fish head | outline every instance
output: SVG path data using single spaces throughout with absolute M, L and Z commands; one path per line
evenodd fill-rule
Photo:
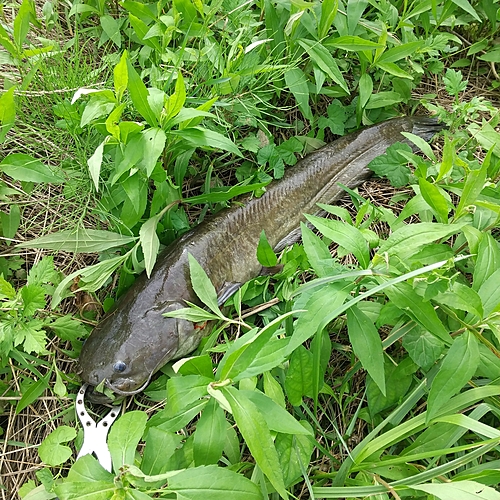
M 83 381 L 94 387 L 102 385 L 119 396 L 128 396 L 141 392 L 149 383 L 153 374 L 169 361 L 185 354 L 196 348 L 200 338 L 200 328 L 189 320 L 165 317 L 164 313 L 186 307 L 178 302 L 170 302 L 147 309 L 138 314 L 135 305 L 124 314 L 122 308 L 119 315 L 115 311 L 110 314 L 99 324 L 83 346 L 79 361 Z M 94 402 L 103 402 L 102 395 L 95 391 L 89 391 L 89 399 Z

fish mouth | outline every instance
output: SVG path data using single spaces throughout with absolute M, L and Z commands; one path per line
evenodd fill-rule
M 143 391 L 149 385 L 151 378 L 152 374 L 151 373 L 145 382 L 145 383 L 138 388 L 134 390 L 130 391 L 126 391 L 119 389 L 113 385 L 110 381 L 106 379 L 104 383 L 105 386 L 112 391 L 117 394 L 121 396 L 129 396 L 137 394 Z

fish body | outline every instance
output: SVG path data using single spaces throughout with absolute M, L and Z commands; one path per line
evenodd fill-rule
M 164 317 L 163 313 L 186 307 L 185 301 L 201 305 L 191 286 L 189 273 L 188 254 L 192 254 L 205 271 L 217 290 L 222 294 L 259 275 L 262 268 L 257 259 L 256 250 L 262 229 L 273 249 L 279 247 L 304 219 L 303 214 L 318 212 L 317 203 L 331 203 L 341 198 L 344 193 L 338 182 L 354 189 L 371 175 L 367 167 L 371 160 L 384 153 L 389 146 L 404 139 L 400 132 L 412 132 L 428 141 L 441 127 L 433 119 L 421 117 L 406 117 L 389 120 L 343 137 L 308 155 L 291 168 L 287 169 L 283 178 L 270 183 L 261 197 L 244 197 L 227 209 L 221 211 L 186 233 L 163 251 L 149 279 L 144 274 L 140 276 L 110 314 L 97 326 L 83 346 L 79 362 L 83 381 L 94 386 L 104 382 L 109 389 L 120 395 L 136 394 L 146 387 L 152 375 L 168 361 L 184 356 L 196 348 L 206 332 L 190 321 Z

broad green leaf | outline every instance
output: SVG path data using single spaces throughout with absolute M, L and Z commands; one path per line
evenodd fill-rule
M 263 375 L 263 383 L 264 393 L 272 399 L 276 403 L 283 408 L 286 408 L 285 398 L 283 390 L 281 385 L 272 374 L 270 371 L 266 371 Z
M 137 111 L 146 121 L 151 127 L 155 127 L 159 124 L 157 118 L 154 114 L 148 101 L 148 91 L 142 80 L 133 67 L 129 59 L 127 57 L 128 84 L 127 86 L 134 106 Z
M 425 201 L 426 201 L 433 211 L 437 221 L 444 224 L 448 223 L 448 214 L 450 210 L 447 201 L 439 187 L 420 177 L 419 182 L 420 192 Z
M 168 406 L 154 415 L 148 422 L 148 428 L 156 427 L 169 432 L 177 432 L 184 427 L 196 417 L 201 412 L 208 402 L 207 398 L 206 399 L 198 400 L 184 408 L 181 411 L 174 413 Z
M 420 40 L 402 44 L 391 48 L 383 52 L 381 56 L 377 61 L 377 63 L 383 62 L 386 63 L 393 63 L 409 56 L 414 55 L 417 50 L 425 44 Z
M 373 81 L 369 74 L 365 73 L 360 76 L 359 82 L 359 97 L 360 101 L 359 104 L 362 110 L 365 106 L 369 100 L 372 94 L 373 90 Z
M 349 337 L 354 353 L 360 361 L 363 367 L 374 381 L 384 396 L 386 395 L 386 389 L 384 369 L 384 356 L 382 344 L 379 334 L 371 320 L 355 305 L 347 310 L 347 324 Z
M 444 344 L 434 335 L 433 335 L 419 326 L 417 326 L 403 336 L 403 346 L 409 354 L 411 359 L 419 366 L 425 370 L 429 370 L 434 363 L 439 359 L 444 349 Z
M 307 39 L 301 39 L 297 41 L 306 51 L 311 60 L 336 83 L 348 94 L 350 93 L 346 82 L 338 66 L 336 61 L 328 50 L 320 43 Z
M 169 134 L 179 137 L 196 147 L 206 147 L 224 150 L 232 153 L 242 158 L 242 155 L 237 146 L 230 139 L 215 131 L 204 128 L 200 126 L 195 127 L 185 128 L 181 130 L 173 130 L 169 131 Z
M 58 251 L 63 251 L 81 253 L 85 253 L 102 252 L 117 247 L 122 247 L 134 241 L 136 237 L 123 235 L 109 231 L 98 230 L 82 228 L 75 230 L 65 230 L 61 231 L 37 238 L 33 240 L 16 245 L 21 248 L 40 248 Z
M 188 257 L 189 261 L 191 283 L 194 291 L 203 304 L 209 307 L 209 309 L 218 315 L 221 315 L 218 305 L 217 293 L 214 287 L 203 268 L 190 253 Z
M 164 317 L 171 318 L 178 318 L 185 319 L 192 322 L 196 323 L 220 319 L 221 315 L 216 315 L 202 308 L 193 305 L 189 308 L 183 308 L 175 310 L 165 313 L 163 313 Z
M 145 430 L 148 417 L 146 413 L 141 411 L 129 411 L 122 415 L 112 426 L 109 434 L 108 445 L 111 455 L 113 464 L 113 468 L 116 474 L 122 465 L 133 465 L 137 446 Z
M 253 402 L 258 409 L 263 415 L 270 430 L 286 434 L 307 435 L 313 436 L 310 430 L 304 427 L 287 411 L 265 394 L 256 389 L 257 390 L 240 390 L 240 393 L 244 394 L 249 400 Z
M 477 291 L 483 284 L 494 272 L 500 268 L 500 250 L 498 242 L 492 237 L 490 233 L 483 233 L 479 241 L 475 266 L 473 274 L 473 289 Z
M 484 311 L 483 310 L 484 316 L 480 316 L 480 318 L 486 317 L 495 311 L 499 309 L 500 303 L 500 269 L 496 269 L 482 284 L 477 291 L 481 301 Z
M 15 180 L 21 181 L 41 183 L 50 183 L 57 184 L 65 182 L 65 178 L 58 173 L 54 172 L 40 161 L 26 154 L 18 153 L 7 155 L 0 163 L 0 170 L 7 175 Z
M 166 113 L 165 121 L 171 120 L 173 118 L 177 116 L 183 107 L 186 100 L 186 91 L 182 73 L 181 71 L 177 71 L 177 78 L 174 93 L 166 99 L 165 106 L 165 115 Z
M 193 442 L 193 450 L 195 466 L 217 464 L 222 455 L 226 439 L 226 434 L 227 422 L 223 411 L 220 407 L 216 400 L 212 398 L 205 407 L 196 425 Z
M 139 170 L 127 178 L 120 184 L 125 192 L 127 197 L 124 201 L 121 213 L 120 215 L 122 223 L 131 228 L 135 226 L 140 220 L 144 214 L 147 206 L 148 198 L 148 188 L 147 181 Z
M 144 256 L 145 264 L 145 270 L 148 277 L 150 277 L 155 263 L 156 261 L 160 245 L 159 239 L 156 233 L 157 226 L 160 219 L 163 214 L 161 213 L 147 220 L 141 227 L 139 233 L 140 241 Z
M 400 68 L 397 64 L 390 62 L 382 62 L 378 61 L 376 64 L 378 68 L 379 68 L 396 77 L 406 79 L 413 80 L 413 76 L 408 73 Z
M 15 59 L 19 59 L 21 56 L 21 47 L 17 48 L 13 42 L 11 35 L 6 31 L 4 27 L 0 23 L 0 45 L 4 47 L 11 56 Z M 7 61 L 12 61 L 13 64 L 15 62 L 11 59 Z
M 16 112 L 14 96 L 15 86 L 13 86 L 0 96 L 0 144 L 4 141 L 6 136 L 8 132 L 14 125 Z
M 451 344 L 451 339 L 448 332 L 439 318 L 432 304 L 428 301 L 424 301 L 422 297 L 418 295 L 410 284 L 404 282 L 389 286 L 385 290 L 387 296 L 397 307 L 401 309 L 425 329 L 438 338 L 447 345 Z
M 168 380 L 167 385 L 168 410 L 174 414 L 178 413 L 191 404 L 201 398 L 207 395 L 207 385 L 213 381 L 213 378 L 211 378 L 199 375 L 187 375 L 180 377 L 173 377 Z
M 469 171 L 466 177 L 459 203 L 456 209 L 456 213 L 455 218 L 457 219 L 467 212 L 466 208 L 470 205 L 474 205 L 485 185 L 487 174 L 487 166 L 483 163 L 482 167 L 479 169 Z
M 483 318 L 483 307 L 481 299 L 481 292 L 477 292 L 470 287 L 458 282 L 454 282 L 451 291 L 442 293 L 436 296 L 434 300 L 439 303 L 447 305 L 453 308 L 475 314 L 479 318 Z M 500 302 L 500 297 L 497 298 Z
M 148 475 L 156 475 L 161 474 L 167 471 L 168 463 L 169 459 L 182 442 L 182 436 L 177 434 L 160 429 L 156 427 L 150 427 L 147 432 L 143 457 L 141 464 L 141 470 Z
M 121 130 L 119 125 L 123 110 L 125 109 L 125 103 L 122 103 L 115 108 L 109 115 L 105 121 L 106 130 L 116 141 L 120 141 L 120 136 Z
M 288 400 L 293 406 L 301 406 L 303 396 L 307 396 L 312 397 L 313 388 L 312 384 L 313 372 L 313 356 L 311 352 L 300 345 L 291 355 L 285 381 L 285 388 Z
M 475 372 L 480 360 L 477 340 L 468 330 L 455 339 L 444 359 L 437 374 L 432 381 L 428 399 L 428 408 L 426 414 L 426 422 L 431 421 L 434 416 L 436 416 L 439 410 L 449 399 L 460 391 L 470 379 Z
M 364 11 L 368 4 L 368 0 L 347 0 L 346 12 L 348 31 L 348 35 L 353 35 L 359 27 L 359 23 L 362 15 Z
M 28 0 L 23 0 L 18 12 L 14 20 L 13 26 L 14 28 L 14 41 L 20 51 L 22 48 L 29 30 L 30 18 L 31 16 L 36 17 L 33 8 L 34 4 Z
M 150 177 L 155 167 L 158 160 L 164 151 L 166 140 L 166 134 L 161 128 L 150 128 L 142 132 L 141 132 L 142 154 L 142 160 L 137 164 L 144 169 L 148 178 Z
M 103 156 L 104 146 L 107 140 L 104 140 L 96 149 L 94 153 L 87 161 L 88 168 L 96 190 L 97 192 L 99 189 L 99 179 L 100 175 Z
M 257 258 L 260 264 L 265 267 L 274 267 L 277 263 L 277 257 L 267 239 L 264 230 L 262 230 L 259 241 L 257 249 Z
M 321 15 L 320 20 L 318 24 L 318 39 L 323 39 L 327 34 L 337 14 L 338 6 L 338 0 L 324 0 L 321 4 Z
M 311 109 L 309 105 L 309 91 L 307 78 L 301 70 L 297 68 L 293 68 L 286 71 L 284 76 L 286 84 L 290 91 L 294 96 L 297 102 L 297 104 L 304 117 L 310 121 L 314 120 Z
M 303 471 L 311 461 L 311 456 L 314 449 L 314 445 L 311 439 L 306 435 L 278 434 L 276 438 L 275 443 L 284 477 L 285 486 L 288 487 L 293 483 L 301 476 Z M 299 422 L 307 431 L 312 432 L 312 429 L 309 423 L 305 421 Z
M 7 298 L 12 299 L 16 296 L 16 292 L 13 286 L 8 282 L 1 276 L 0 277 L 0 297 L 2 298 L 6 297 Z
M 185 376 L 188 375 L 201 375 L 213 379 L 213 366 L 211 358 L 208 354 L 203 354 L 203 355 L 184 358 L 174 363 L 173 368 L 175 372 Z
M 89 482 L 106 481 L 113 482 L 114 475 L 104 469 L 93 455 L 88 454 L 79 458 L 72 466 L 68 474 L 68 481 L 75 482 L 82 482 L 86 481 Z
M 406 185 L 410 181 L 411 172 L 407 164 L 407 162 L 399 151 L 411 153 L 411 149 L 409 145 L 401 143 L 395 143 L 388 148 L 384 154 L 379 156 L 371 161 L 368 166 L 374 173 L 380 176 L 386 176 L 394 187 L 401 187 Z
M 127 51 L 124 51 L 121 57 L 119 63 L 115 67 L 113 71 L 114 79 L 114 87 L 117 101 L 120 102 L 127 87 L 128 83 L 127 53 Z
M 178 500 L 197 500 L 220 499 L 225 498 L 233 500 L 262 500 L 262 494 L 258 485 L 254 483 L 242 475 L 235 472 L 227 468 L 214 466 L 203 466 L 191 468 L 181 471 L 169 478 L 168 491 L 176 492 Z
M 475 481 L 451 481 L 453 482 L 439 483 L 435 483 L 412 485 L 414 489 L 425 492 L 441 500 L 500 500 L 500 493 L 495 489 Z
M 379 43 L 364 39 L 358 36 L 346 35 L 348 36 L 344 36 L 333 38 L 328 39 L 325 45 L 336 47 L 348 51 L 360 51 L 378 49 L 384 48 L 384 45 Z
M 369 100 L 365 107 L 367 109 L 376 109 L 385 107 L 393 105 L 402 101 L 402 98 L 400 94 L 394 91 L 383 91 L 371 95 Z
M 49 380 L 51 375 L 51 371 L 37 381 L 32 383 L 22 394 L 22 396 L 18 403 L 16 407 L 16 414 L 19 414 L 23 410 L 29 405 L 33 403 L 37 398 L 43 394 L 45 390 L 49 388 Z
M 322 277 L 329 276 L 333 268 L 329 264 L 334 262 L 327 245 L 312 231 L 308 228 L 306 224 L 301 223 L 301 231 L 303 244 L 309 263 L 318 277 Z
M 33 316 L 39 309 L 41 310 L 45 308 L 46 304 L 45 297 L 46 291 L 42 286 L 33 284 L 23 286 L 20 293 L 22 299 L 23 305 L 23 312 L 22 310 L 24 316 Z
M 113 498 L 116 488 L 113 480 L 108 481 L 84 482 L 70 482 L 68 481 L 56 484 L 54 490 L 59 498 L 66 500 L 108 500 Z
M 288 495 L 285 489 L 283 478 L 283 474 L 279 464 L 279 459 L 269 429 L 263 416 L 254 404 L 238 390 L 232 387 L 225 387 L 220 390 L 224 395 L 230 404 L 233 416 L 240 432 L 257 464 L 282 498 L 287 499 Z
M 307 220 L 313 224 L 323 235 L 335 242 L 354 255 L 358 260 L 361 267 L 366 269 L 370 262 L 370 254 L 368 244 L 360 230 L 352 226 L 336 220 L 332 220 L 310 215 L 306 215 Z
M 479 16 L 476 11 L 469 2 L 468 0 L 452 0 L 455 4 L 468 13 L 479 22 L 481 22 L 481 18 Z
M 81 116 L 80 125 L 82 128 L 93 121 L 101 117 L 108 115 L 112 112 L 116 105 L 116 102 L 108 96 L 100 94 L 98 94 L 91 97 L 85 107 Z
M 111 41 L 119 48 L 121 47 L 121 38 L 120 27 L 119 22 L 109 15 L 105 15 L 100 17 L 100 23 L 102 28 L 104 32 Z
M 0 212 L 0 218 L 3 237 L 8 239 L 12 239 L 16 234 L 20 224 L 21 218 L 20 208 L 18 204 L 11 204 L 9 213 Z
M 72 450 L 67 446 L 61 444 L 75 439 L 77 432 L 73 427 L 63 425 L 58 427 L 47 436 L 38 448 L 38 453 L 42 461 L 48 465 L 53 466 L 59 465 L 67 461 L 72 454 Z
M 377 254 L 382 255 L 386 252 L 391 255 L 395 255 L 403 251 L 407 252 L 412 251 L 416 251 L 428 244 L 450 236 L 460 231 L 465 224 L 461 223 L 457 224 L 444 224 L 423 222 L 419 223 L 406 225 L 392 233 L 387 240 L 382 242 L 378 250 Z

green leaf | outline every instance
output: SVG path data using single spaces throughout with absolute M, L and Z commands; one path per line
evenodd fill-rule
M 150 128 L 141 132 L 141 138 L 142 150 L 141 154 L 142 160 L 137 164 L 144 169 L 148 178 L 150 177 L 156 165 L 158 160 L 164 151 L 166 140 L 166 134 L 161 128 Z
M 409 283 L 404 282 L 389 286 L 384 290 L 387 296 L 396 306 L 404 311 L 411 318 L 421 325 L 425 329 L 437 337 L 448 346 L 452 342 L 448 332 L 439 318 L 432 304 L 428 301 L 424 301 L 422 297 L 418 295 Z
M 454 282 L 451 291 L 438 294 L 434 299 L 435 302 L 447 305 L 454 309 L 469 312 L 474 314 L 479 318 L 483 318 L 483 308 L 480 294 L 471 288 L 458 282 Z
M 173 130 L 169 131 L 169 134 L 180 137 L 188 143 L 196 147 L 206 147 L 224 150 L 232 153 L 242 158 L 242 154 L 236 145 L 230 139 L 215 131 L 209 130 L 199 126 L 195 127 L 185 128 L 181 130 Z
M 338 0 L 324 0 L 321 4 L 321 15 L 320 20 L 318 26 L 318 39 L 323 39 L 327 34 L 336 16 L 338 9 Z
M 378 255 L 382 255 L 387 252 L 391 255 L 396 255 L 402 252 L 414 252 L 428 244 L 438 240 L 446 238 L 460 231 L 465 224 L 464 223 L 452 224 L 445 224 L 422 222 L 424 223 L 418 223 L 406 225 L 393 232 L 386 241 L 381 242 L 380 247 L 377 252 Z
M 456 210 L 455 218 L 457 219 L 466 213 L 468 205 L 474 205 L 485 185 L 487 174 L 487 165 L 483 164 L 480 169 L 472 170 L 468 172 L 462 192 L 461 198 Z
M 67 461 L 72 454 L 72 449 L 61 444 L 75 439 L 77 432 L 73 427 L 63 425 L 58 427 L 45 438 L 38 449 L 38 453 L 42 461 L 46 464 L 52 466 L 57 466 Z
M 213 466 L 203 466 L 186 469 L 170 477 L 167 490 L 176 492 L 178 500 L 197 500 L 220 499 L 225 498 L 233 500 L 262 500 L 262 494 L 258 485 L 254 483 L 242 475 L 235 472 L 227 468 Z
M 14 20 L 14 40 L 16 45 L 19 50 L 21 50 L 26 37 L 29 30 L 30 18 L 33 14 L 34 19 L 36 16 L 33 10 L 33 4 L 28 0 L 23 0 L 15 19 Z
M 267 239 L 263 229 L 260 235 L 259 243 L 257 249 L 257 258 L 260 264 L 265 267 L 272 267 L 276 266 L 277 262 L 277 257 Z
M 500 492 L 490 487 L 478 482 L 464 480 L 466 481 L 455 481 L 443 483 L 435 483 L 412 485 L 411 487 L 414 489 L 425 492 L 436 497 L 441 500 L 500 500 Z
M 174 414 L 180 412 L 192 403 L 207 395 L 207 385 L 213 381 L 213 378 L 197 375 L 188 375 L 186 376 L 170 378 L 167 383 L 167 396 L 169 403 L 168 410 Z
M 80 123 L 80 127 L 84 127 L 88 124 L 95 120 L 112 112 L 116 105 L 115 101 L 108 96 L 103 94 L 96 94 L 91 97 L 86 105 L 81 116 Z
M 217 293 L 214 287 L 203 268 L 201 266 L 191 254 L 188 255 L 189 262 L 191 282 L 193 289 L 200 300 L 212 311 L 218 315 L 222 316 L 218 306 Z
M 384 396 L 386 395 L 386 389 L 384 369 L 384 357 L 382 343 L 378 332 L 372 322 L 358 307 L 354 305 L 347 310 L 347 322 L 349 339 L 352 345 L 353 351 L 360 361 L 363 367 L 374 381 Z
M 42 330 L 43 322 L 37 319 L 33 319 L 25 323 L 24 322 L 18 325 L 16 331 L 15 344 L 17 345 L 23 342 L 23 348 L 25 352 L 30 353 L 34 352 L 38 354 L 44 353 L 46 344 L 46 335 L 44 330 Z
M 84 325 L 80 321 L 76 319 L 71 315 L 67 313 L 67 315 L 59 317 L 56 320 L 49 324 L 47 326 L 54 331 L 57 336 L 63 340 L 70 341 L 74 341 L 80 338 L 84 338 L 87 336 L 88 332 Z
M 479 16 L 476 11 L 469 2 L 468 0 L 452 0 L 455 4 L 468 13 L 479 22 L 481 22 L 481 18 Z
M 20 225 L 21 217 L 20 209 L 18 204 L 11 204 L 9 213 L 0 212 L 0 217 L 2 232 L 4 238 L 10 239 L 14 238 Z
M 315 216 L 306 215 L 307 220 L 313 224 L 323 235 L 335 242 L 354 255 L 362 268 L 366 269 L 370 262 L 370 257 L 369 246 L 359 229 L 352 226 L 336 220 L 327 219 Z
M 148 91 L 142 80 L 133 67 L 129 59 L 127 57 L 128 84 L 127 86 L 134 106 L 138 112 L 146 121 L 151 127 L 158 127 L 158 122 L 157 118 L 154 114 L 148 101 Z
M 402 102 L 402 98 L 400 94 L 394 91 L 383 91 L 371 95 L 369 100 L 364 109 L 376 109 L 394 105 L 400 102 Z
M 309 91 L 307 78 L 301 70 L 296 68 L 285 71 L 285 81 L 287 86 L 294 96 L 300 109 L 305 118 L 312 122 L 313 118 L 311 109 L 309 105 Z
M 13 299 L 16 295 L 16 292 L 13 286 L 8 282 L 1 276 L 0 277 L 0 297 L 5 297 L 9 299 Z
M 103 30 L 111 41 L 119 48 L 121 47 L 121 39 L 120 26 L 117 20 L 109 15 L 105 15 L 100 17 L 100 23 Z
M 287 372 L 285 382 L 285 388 L 289 402 L 294 406 L 301 406 L 303 396 L 312 396 L 313 388 L 312 382 L 313 376 L 313 356 L 311 352 L 300 345 L 292 354 L 290 358 L 290 363 Z
M 333 259 L 327 246 L 313 231 L 308 228 L 306 224 L 301 223 L 302 242 L 309 262 L 318 277 L 323 277 L 331 275 L 332 269 Z
M 399 152 L 400 151 L 405 151 L 411 154 L 411 149 L 409 145 L 401 143 L 395 143 L 386 150 L 385 154 L 381 155 L 374 159 L 368 164 L 368 168 L 372 170 L 377 176 L 386 176 L 394 187 L 401 187 L 407 185 L 411 176 L 411 172 L 409 168 L 406 164 L 407 162 Z
M 85 253 L 102 252 L 117 247 L 122 247 L 134 241 L 136 237 L 123 235 L 109 231 L 97 230 L 82 228 L 75 230 L 65 230 L 61 231 L 37 238 L 33 240 L 16 245 L 21 248 L 40 248 L 58 251 L 63 251 L 81 253 Z
M 113 71 L 114 79 L 114 85 L 116 96 L 117 101 L 120 102 L 128 84 L 127 51 L 124 51 L 121 57 L 119 63 L 115 67 Z
M 68 474 L 68 481 L 75 482 L 89 482 L 106 481 L 113 482 L 114 475 L 104 469 L 93 455 L 88 454 L 79 458 L 72 466 Z
M 8 132 L 14 125 L 16 112 L 14 96 L 15 86 L 13 86 L 0 96 L 0 144 L 4 141 L 6 136 Z
M 264 417 L 270 430 L 285 434 L 306 435 L 312 436 L 311 430 L 303 426 L 287 411 L 279 405 L 268 396 L 257 389 L 252 391 L 248 390 L 240 390 L 240 393 L 246 396 L 251 401 L 252 401 Z
M 160 245 L 160 242 L 156 232 L 157 226 L 160 218 L 165 214 L 161 213 L 147 220 L 140 228 L 139 234 L 141 246 L 144 254 L 145 266 L 145 270 L 148 277 L 149 278 L 156 262 L 157 257 Z
M 46 305 L 45 296 L 45 290 L 42 286 L 38 285 L 30 284 L 32 285 L 25 285 L 21 290 L 21 296 L 24 308 L 23 309 L 23 316 L 33 316 L 40 308 L 40 310 L 44 309 Z
M 306 52 L 313 62 L 348 94 L 350 93 L 346 82 L 338 66 L 336 61 L 328 50 L 318 42 L 307 39 L 301 39 L 297 41 L 306 51 Z
M 251 453 L 257 464 L 282 498 L 287 499 L 288 495 L 285 489 L 282 472 L 279 463 L 279 459 L 269 429 L 263 416 L 254 404 L 238 390 L 232 387 L 224 387 L 220 390 L 224 395 L 229 403 L 236 423 Z
M 146 423 L 148 418 L 146 413 L 141 411 L 129 411 L 121 416 L 112 426 L 109 434 L 108 445 L 111 454 L 114 472 L 118 474 L 119 468 L 123 465 L 133 465 L 137 446 L 143 434 L 146 427 Z
M 205 407 L 196 425 L 193 442 L 193 451 L 195 466 L 216 464 L 222 456 L 223 451 L 226 440 L 226 434 L 227 422 L 223 411 L 215 399 L 211 398 Z
M 7 156 L 0 162 L 0 170 L 15 180 L 21 181 L 41 183 L 51 183 L 56 184 L 63 183 L 66 179 L 61 175 L 54 172 L 48 167 L 38 160 L 26 154 L 15 153 Z
M 177 71 L 177 78 L 174 93 L 166 99 L 165 106 L 165 115 L 166 113 L 165 121 L 168 121 L 177 116 L 183 107 L 185 103 L 186 99 L 186 91 L 183 77 L 181 71 Z
M 476 338 L 468 330 L 454 340 L 452 345 L 442 362 L 439 370 L 432 382 L 428 400 L 428 408 L 426 414 L 426 423 L 430 422 L 444 404 L 448 402 L 451 397 L 458 393 L 470 379 L 477 369 L 480 359 L 478 345 Z
M 156 427 L 150 427 L 147 432 L 143 457 L 141 464 L 141 470 L 148 475 L 156 475 L 164 473 L 168 470 L 168 462 L 170 458 L 181 443 L 183 438 L 181 435 L 166 431 Z
M 448 214 L 450 209 L 447 201 L 439 187 L 420 177 L 419 181 L 420 193 L 424 199 L 432 209 L 437 221 L 444 224 L 448 223 Z
M 107 140 L 104 140 L 96 149 L 94 153 L 87 161 L 87 163 L 92 180 L 93 180 L 96 191 L 98 191 L 99 187 L 99 179 L 103 157 L 104 146 Z
M 423 41 L 419 40 L 402 44 L 391 48 L 383 52 L 381 56 L 377 61 L 377 63 L 394 63 L 406 57 L 414 55 L 417 50 L 424 45 Z
M 22 393 L 22 396 L 18 403 L 16 407 L 16 414 L 18 414 L 39 397 L 43 394 L 45 390 L 49 388 L 49 380 L 51 375 L 51 371 L 42 378 L 35 382 L 31 383 L 27 389 Z
M 425 370 L 429 370 L 433 364 L 438 360 L 444 349 L 444 344 L 438 338 L 419 326 L 417 326 L 409 332 L 407 332 L 403 338 L 403 346 L 407 351 L 412 360 L 419 366 Z
M 106 481 L 86 482 L 67 482 L 56 484 L 54 488 L 55 493 L 63 500 L 108 500 L 113 497 L 116 489 L 114 482 L 111 480 Z
M 477 291 L 496 270 L 500 268 L 500 250 L 498 242 L 492 237 L 490 233 L 482 233 L 477 250 L 477 255 L 474 272 L 473 273 L 473 289 Z
M 360 51 L 377 49 L 381 49 L 385 47 L 383 44 L 364 39 L 358 36 L 347 35 L 342 37 L 331 38 L 327 40 L 326 45 L 339 48 L 348 51 Z

